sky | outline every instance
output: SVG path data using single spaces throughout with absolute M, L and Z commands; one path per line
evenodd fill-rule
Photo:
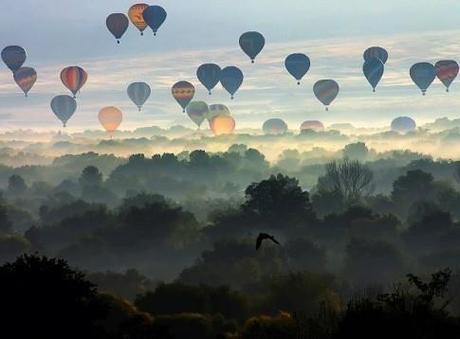
M 460 2 L 456 0 L 308 0 L 236 0 L 232 1 L 216 0 L 160 0 L 153 3 L 163 6 L 168 13 L 168 18 L 156 37 L 147 29 L 143 38 L 131 24 L 119 46 L 105 27 L 105 19 L 112 12 L 126 12 L 133 2 L 122 0 L 21 0 L 2 0 L 0 4 L 0 49 L 10 45 L 21 45 L 27 50 L 28 58 L 25 65 L 35 67 L 39 79 L 26 100 L 5 65 L 0 64 L 0 131 L 19 128 L 60 129 L 60 124 L 48 107 L 53 96 L 68 93 L 58 78 L 61 69 L 69 65 L 80 65 L 88 71 L 89 78 L 78 99 L 78 109 L 68 126 L 70 132 L 99 127 L 97 112 L 105 106 L 117 106 L 125 113 L 122 128 L 127 129 L 156 125 L 167 127 L 177 124 L 193 125 L 171 96 L 170 88 L 177 80 L 191 81 L 197 88 L 195 99 L 228 105 L 237 122 L 237 127 L 259 127 L 266 119 L 277 117 L 284 119 L 295 130 L 303 120 L 318 119 L 327 124 L 349 122 L 361 127 L 389 125 L 394 116 L 408 115 L 420 122 L 431 121 L 438 117 L 457 118 L 460 112 L 460 86 L 455 82 L 449 95 L 437 80 L 430 89 L 427 97 L 423 97 L 410 79 L 409 70 L 412 64 L 423 61 L 434 63 L 441 59 L 456 59 L 460 54 L 459 26 Z M 233 102 L 220 86 L 211 97 L 195 77 L 196 67 L 205 62 L 215 62 L 222 66 L 236 65 L 243 70 L 246 79 Z M 362 55 L 366 47 L 381 45 L 389 51 L 390 57 L 377 93 L 373 93 L 362 73 Z M 328 113 L 312 94 L 313 84 L 321 78 L 333 78 L 341 85 L 341 92 Z M 284 69 L 284 59 L 289 53 L 307 53 L 313 66 L 300 87 Z M 260 31 L 268 42 L 253 66 L 238 45 L 239 35 L 250 30 Z M 153 95 L 140 113 L 126 96 L 126 88 L 133 81 L 145 81 L 151 86 Z

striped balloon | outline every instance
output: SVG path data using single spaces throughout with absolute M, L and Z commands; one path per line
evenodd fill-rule
M 337 82 L 333 80 L 329 79 L 325 79 L 317 82 L 314 86 L 314 93 L 318 100 L 326 106 L 326 111 L 328 111 L 328 106 L 334 101 L 337 96 L 339 92 L 339 86 Z
M 85 84 L 87 80 L 88 76 L 85 70 L 78 66 L 72 66 L 64 68 L 61 72 L 60 77 L 62 82 L 72 93 L 75 99 L 76 95 Z
M 172 90 L 172 95 L 183 109 L 184 114 L 185 110 L 188 105 L 192 100 L 194 96 L 195 92 L 195 88 L 190 82 L 184 81 L 180 81 L 173 85 Z
M 459 73 L 459 65 L 456 61 L 452 60 L 442 60 L 440 61 L 439 61 L 435 64 L 436 72 L 438 79 L 443 83 L 446 88 L 446 91 L 449 92 L 450 85 L 451 85 L 454 80 L 455 80 Z
M 17 84 L 23 91 L 26 97 L 28 96 L 28 93 L 34 85 L 37 79 L 37 74 L 35 70 L 33 68 L 29 67 L 21 67 L 21 68 L 17 70 L 14 74 L 14 79 Z

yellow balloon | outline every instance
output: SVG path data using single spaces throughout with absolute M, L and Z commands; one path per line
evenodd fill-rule
M 112 106 L 110 107 L 106 107 L 102 109 L 99 113 L 98 117 L 101 124 L 106 130 L 107 132 L 112 133 L 117 130 L 121 123 L 123 118 L 123 113 L 117 108 Z
M 143 3 L 139 3 L 141 4 L 136 4 L 131 7 L 128 12 L 128 16 L 133 25 L 138 28 L 138 29 L 141 33 L 141 35 L 143 35 L 143 31 L 147 28 L 147 24 L 144 20 L 143 15 L 143 11 L 150 5 Z
M 236 123 L 234 119 L 230 116 L 226 115 L 218 115 L 210 120 L 210 127 L 213 132 L 216 136 L 228 134 L 232 134 L 234 132 Z

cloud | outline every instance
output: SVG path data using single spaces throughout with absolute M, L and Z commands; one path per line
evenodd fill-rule
M 243 53 L 235 47 L 150 53 L 134 56 L 83 59 L 80 65 L 88 71 L 89 78 L 78 99 L 79 109 L 69 125 L 76 129 L 98 127 L 97 113 L 102 107 L 110 105 L 119 106 L 125 113 L 123 128 L 131 128 L 157 124 L 167 127 L 179 123 L 188 123 L 188 119 L 171 96 L 170 88 L 178 80 L 192 81 L 197 87 L 196 99 L 229 105 L 240 127 L 258 127 L 268 118 L 278 116 L 295 126 L 305 119 L 319 119 L 329 123 L 345 121 L 364 126 L 386 125 L 396 115 L 409 115 L 419 120 L 430 120 L 439 115 L 450 117 L 458 115 L 456 108 L 460 103 L 454 83 L 452 95 L 447 95 L 439 83 L 434 84 L 427 97 L 422 97 L 409 76 L 409 68 L 414 62 L 425 61 L 433 62 L 443 58 L 452 58 L 460 53 L 459 31 L 425 33 L 349 38 L 319 39 L 281 43 L 269 43 L 253 65 Z M 0 115 L 8 114 L 9 126 L 56 128 L 59 124 L 48 108 L 52 96 L 69 92 L 60 83 L 59 72 L 68 64 L 62 63 L 37 65 L 38 80 L 28 99 L 23 98 L 7 70 L 3 68 L 0 74 Z M 196 69 L 202 62 L 216 62 L 222 66 L 235 65 L 241 67 L 245 74 L 245 81 L 235 100 L 230 100 L 228 95 L 219 85 L 211 97 L 195 78 Z M 390 58 L 386 66 L 386 72 L 377 93 L 373 94 L 361 72 L 363 51 L 368 47 L 377 44 L 386 47 L 390 53 Z M 323 78 L 335 78 L 341 86 L 340 95 L 327 114 L 312 93 L 312 87 L 315 81 Z M 300 87 L 295 82 L 284 69 L 284 58 L 292 52 L 303 52 L 309 55 L 312 61 L 312 68 Z M 139 113 L 125 94 L 128 84 L 134 81 L 145 81 L 152 86 L 152 97 L 146 104 L 144 112 Z

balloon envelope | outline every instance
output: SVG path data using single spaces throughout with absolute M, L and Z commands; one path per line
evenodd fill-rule
M 288 72 L 297 80 L 300 86 L 300 80 L 306 75 L 309 70 L 311 65 L 309 57 L 304 54 L 296 53 L 288 56 L 285 61 L 285 66 Z
M 314 93 L 318 100 L 326 106 L 326 110 L 328 110 L 328 106 L 334 101 L 337 96 L 339 92 L 339 86 L 337 82 L 333 80 L 329 79 L 325 79 L 319 81 L 315 83 L 314 88 Z
M 410 70 L 410 75 L 415 84 L 421 89 L 423 95 L 425 95 L 427 90 L 430 86 L 436 77 L 436 70 L 434 66 L 430 63 L 422 62 L 423 63 L 418 63 L 412 66 Z
M 305 121 L 301 124 L 300 129 L 302 131 L 310 130 L 317 131 L 322 131 L 325 129 L 324 125 L 320 121 L 314 120 L 308 120 L 310 121 Z
M 207 118 L 209 121 L 213 118 L 220 115 L 231 115 L 231 113 L 228 107 L 224 105 L 220 104 L 214 104 L 209 106 L 209 112 Z
M 187 106 L 192 100 L 194 96 L 195 92 L 195 87 L 190 83 L 186 81 L 180 81 L 173 85 L 172 90 L 172 95 L 183 109 L 184 113 Z
M 367 61 L 372 58 L 378 58 L 385 65 L 388 59 L 388 53 L 384 48 L 376 46 L 368 48 L 365 52 L 364 51 L 363 57 L 365 61 Z
M 459 65 L 456 61 L 452 60 L 441 60 L 443 61 L 438 61 L 435 66 L 438 79 L 443 83 L 446 88 L 447 92 L 449 91 L 449 88 L 453 81 L 455 80 L 459 73 Z
M 101 124 L 106 130 L 107 132 L 112 133 L 117 130 L 121 123 L 123 118 L 123 114 L 122 113 L 118 108 L 111 106 L 110 107 L 106 107 L 102 109 L 99 113 L 98 117 Z
M 73 94 L 74 98 L 78 92 L 85 84 L 87 80 L 88 76 L 85 70 L 78 66 L 69 66 L 71 67 L 64 68 L 61 72 L 60 76 L 63 83 Z
M 244 78 L 244 76 L 242 72 L 239 68 L 232 66 L 230 66 L 223 69 L 222 68 L 221 77 L 221 82 L 222 86 L 226 89 L 229 94 L 231 94 L 231 98 L 233 99 L 235 94 L 241 86 L 243 82 Z
M 35 83 L 37 79 L 37 75 L 36 71 L 32 68 L 28 67 L 22 67 L 14 73 L 14 79 L 17 84 L 23 91 L 26 96 L 31 89 Z
M 380 59 L 375 57 L 372 57 L 365 61 L 364 65 L 363 66 L 363 72 L 366 78 L 372 87 L 374 92 L 378 84 L 382 78 L 384 71 L 384 65 Z
M 194 101 L 196 102 L 192 102 L 188 105 L 186 110 L 188 115 L 193 122 L 199 127 L 200 127 L 203 122 L 207 117 L 209 113 L 209 107 L 205 102 L 201 101 Z
M 155 36 L 157 32 L 166 19 L 167 15 L 167 13 L 164 8 L 163 8 L 159 6 L 149 6 L 144 10 L 142 15 L 144 20 L 154 33 Z
M 281 119 L 276 118 L 265 121 L 262 128 L 265 134 L 270 135 L 280 135 L 285 134 L 288 130 L 288 125 Z
M 1 55 L 3 61 L 6 65 L 13 73 L 20 69 L 24 63 L 26 59 L 26 53 L 24 49 L 22 47 L 18 46 L 7 46 L 2 50 Z
M 252 31 L 253 32 L 247 32 L 241 35 L 239 42 L 241 49 L 250 57 L 252 64 L 259 53 L 260 53 L 265 45 L 265 38 L 261 33 Z
M 408 117 L 399 117 L 395 119 L 394 119 L 391 124 L 391 129 L 396 132 L 401 133 L 407 133 L 415 130 L 416 128 L 416 123 L 412 118 Z
M 75 99 L 70 96 L 66 95 L 61 95 L 53 98 L 50 105 L 53 112 L 56 116 L 63 124 L 64 128 L 71 117 L 72 117 L 76 110 L 77 106 Z
M 143 17 L 143 13 L 145 9 L 149 7 L 149 5 L 144 3 L 140 3 L 132 6 L 130 8 L 128 12 L 128 16 L 133 25 L 141 32 L 141 35 L 143 35 L 143 32 L 147 27 L 148 26 Z
M 108 29 L 117 40 L 117 43 L 120 43 L 119 39 L 122 37 L 128 28 L 129 24 L 129 21 L 125 14 L 121 13 L 113 13 L 108 16 L 106 20 L 106 25 Z
M 209 92 L 209 94 L 211 94 L 211 90 L 219 83 L 220 79 L 221 69 L 218 65 L 210 63 L 206 64 L 204 64 L 200 66 L 197 70 L 197 77 L 198 79 L 202 84 Z
M 151 89 L 149 85 L 147 83 L 143 82 L 136 82 L 129 85 L 127 91 L 129 97 L 138 108 L 140 112 L 142 108 L 142 107 L 151 95 Z
M 231 116 L 225 115 L 219 115 L 210 120 L 210 127 L 213 132 L 216 136 L 228 134 L 232 134 L 234 132 L 235 128 L 235 121 Z

